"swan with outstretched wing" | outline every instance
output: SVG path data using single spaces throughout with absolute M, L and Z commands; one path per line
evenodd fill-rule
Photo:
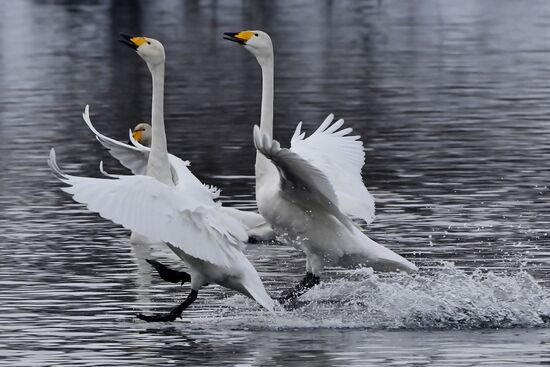
M 257 151 L 255 167 L 256 177 L 256 199 L 260 212 L 279 236 L 284 236 L 306 253 L 306 275 L 298 285 L 284 292 L 279 299 L 283 303 L 295 299 L 320 281 L 320 275 L 327 264 L 347 267 L 368 266 L 380 271 L 416 271 L 417 267 L 409 261 L 367 237 L 351 219 L 360 218 L 369 223 L 374 219 L 374 199 L 362 182 L 361 171 L 364 164 L 363 145 L 359 136 L 350 135 L 352 128 L 343 128 L 343 119 L 333 122 L 334 118 L 331 114 L 312 135 L 306 138 L 299 124 L 292 139 L 290 149 L 282 148 L 273 137 L 274 57 L 272 41 L 267 33 L 258 30 L 224 34 L 224 38 L 241 45 L 256 57 L 262 72 L 262 92 L 260 126 L 254 129 L 254 141 Z
M 139 318 L 146 321 L 172 321 L 194 302 L 201 287 L 211 283 L 216 283 L 239 292 L 255 300 L 268 310 L 273 310 L 273 302 L 267 293 L 255 269 L 242 252 L 247 237 L 246 228 L 242 222 L 221 209 L 221 205 L 215 202 L 212 193 L 189 172 L 186 162 L 170 160 L 167 148 L 163 109 L 165 56 L 164 48 L 160 42 L 151 38 L 122 35 L 121 42 L 131 47 L 146 63 L 151 73 L 153 86 L 151 147 L 147 148 L 134 141 L 135 147 L 118 156 L 137 171 L 143 169 L 143 165 L 131 163 L 147 154 L 145 175 L 124 176 L 108 174 L 101 169 L 109 178 L 93 178 L 68 175 L 60 169 L 56 161 L 55 150 L 51 150 L 49 164 L 60 180 L 69 186 L 64 188 L 77 201 L 103 217 L 154 240 L 163 242 L 189 266 L 189 272 L 176 272 L 155 261 L 150 262 L 163 278 L 191 282 L 191 292 L 183 302 L 167 313 L 149 316 L 138 314 Z M 112 145 L 115 152 L 120 146 L 114 140 L 102 139 Z
M 240 221 L 220 210 L 220 205 L 206 196 L 197 195 L 194 186 L 187 189 L 177 188 L 160 182 L 153 177 L 141 175 L 114 175 L 110 178 L 98 178 L 82 177 L 66 174 L 58 166 L 54 149 L 50 151 L 49 165 L 63 183 L 67 185 L 63 190 L 71 195 L 75 201 L 86 205 L 88 209 L 113 222 L 151 238 L 165 242 L 189 266 L 189 276 L 192 289 L 187 301 L 195 299 L 200 288 L 210 283 L 215 283 L 240 292 L 255 300 L 268 310 L 273 310 L 273 302 L 265 290 L 258 274 L 243 252 L 247 238 L 246 228 Z M 176 308 L 166 315 L 140 318 L 150 321 L 170 321 L 181 315 L 180 309 Z

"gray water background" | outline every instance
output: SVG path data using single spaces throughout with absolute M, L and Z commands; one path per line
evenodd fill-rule
M 545 323 L 550 312 L 549 282 L 550 174 L 550 2 L 448 0 L 380 1 L 3 1 L 0 5 L 0 360 L 2 366 L 56 365 L 266 365 L 427 366 L 518 365 L 550 363 L 550 334 Z M 163 42 L 167 51 L 165 114 L 170 152 L 192 162 L 192 171 L 203 181 L 220 187 L 226 204 L 248 209 L 254 209 L 252 127 L 259 119 L 261 80 L 256 60 L 238 45 L 222 40 L 222 32 L 263 28 L 273 37 L 276 55 L 275 135 L 285 146 L 300 119 L 309 133 L 332 111 L 363 136 L 366 149 L 365 182 L 377 200 L 377 219 L 365 229 L 372 238 L 414 261 L 423 270 L 416 276 L 371 274 L 368 270 L 349 272 L 329 268 L 323 284 L 305 295 L 303 309 L 271 315 L 244 297 L 216 286 L 206 287 L 181 321 L 171 324 L 147 324 L 135 319 L 134 313 L 166 310 L 184 297 L 189 289 L 163 283 L 143 260 L 152 256 L 180 269 L 184 266 L 166 249 L 131 246 L 126 230 L 90 213 L 63 194 L 46 164 L 49 148 L 56 147 L 60 163 L 68 172 L 98 176 L 98 162 L 103 159 L 109 171 L 124 173 L 93 138 L 80 117 L 85 105 L 90 103 L 92 119 L 99 131 L 126 141 L 128 128 L 150 117 L 150 77 L 143 60 L 115 41 L 119 32 L 150 36 Z M 274 296 L 304 275 L 304 257 L 300 252 L 275 242 L 248 246 L 248 255 Z

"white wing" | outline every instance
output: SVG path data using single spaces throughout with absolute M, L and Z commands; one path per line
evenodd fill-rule
M 125 167 L 131 170 L 135 174 L 145 175 L 146 174 L 149 151 L 136 146 L 132 146 L 118 141 L 108 137 L 102 134 L 96 130 L 91 121 L 89 115 L 89 105 L 86 105 L 85 110 L 82 116 L 84 120 L 90 129 L 95 135 L 98 141 L 109 150 L 110 154 L 116 159 Z
M 352 136 L 348 135 L 353 131 L 350 127 L 339 130 L 345 121 L 340 119 L 333 123 L 334 115 L 330 114 L 313 134 L 306 138 L 305 133 L 301 132 L 301 122 L 299 123 L 291 140 L 291 150 L 319 169 L 327 176 L 333 187 L 338 198 L 340 210 L 350 216 L 362 219 L 369 223 L 373 221 L 375 216 L 375 200 L 363 183 L 361 171 L 365 161 L 365 157 L 362 140 L 356 135 Z
M 88 209 L 97 213 L 101 216 L 134 231 L 138 232 L 152 239 L 164 241 L 176 246 L 189 255 L 217 265 L 228 267 L 243 257 L 241 250 L 248 237 L 246 229 L 241 222 L 219 210 L 219 205 L 212 200 L 207 206 L 204 201 L 196 199 L 194 191 L 188 192 L 163 184 L 151 177 L 139 175 L 133 176 L 119 176 L 115 179 L 79 177 L 68 175 L 61 171 L 56 162 L 55 152 L 52 148 L 48 165 L 59 175 L 60 180 L 70 186 L 62 189 L 72 195 L 74 200 L 87 205 Z
M 89 105 L 87 105 L 83 114 L 83 118 L 90 129 L 96 136 L 98 141 L 109 150 L 110 154 L 124 166 L 132 171 L 135 175 L 146 175 L 150 148 L 143 146 L 133 138 L 130 129 L 129 138 L 133 145 L 126 144 L 108 137 L 102 134 L 96 130 L 91 121 L 89 114 Z M 212 186 L 204 185 L 192 174 L 188 168 L 190 164 L 171 154 L 168 154 L 174 183 L 179 188 L 185 190 L 193 187 L 196 195 L 202 197 L 207 196 L 206 201 L 209 198 L 219 198 L 220 190 Z
M 259 128 L 256 124 L 254 127 L 254 142 L 256 149 L 266 157 L 271 160 L 278 170 L 281 178 L 281 189 L 284 194 L 291 196 L 292 201 L 307 206 L 318 205 L 339 219 L 345 225 L 350 229 L 352 229 L 351 221 L 339 210 L 338 203 L 338 199 L 331 183 L 324 173 L 294 152 L 285 148 L 281 148 L 279 142 L 271 139 L 266 135 L 261 133 Z

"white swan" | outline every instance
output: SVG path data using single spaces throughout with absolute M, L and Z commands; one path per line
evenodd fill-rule
M 110 154 L 124 166 L 136 174 L 146 175 L 150 148 L 152 139 L 152 126 L 146 123 L 141 123 L 137 124 L 131 133 L 130 141 L 133 145 L 124 143 L 111 138 L 99 132 L 94 126 L 91 121 L 89 113 L 89 107 L 86 106 L 83 118 L 88 127 L 94 134 L 99 142 L 109 150 Z M 249 240 L 271 240 L 274 236 L 273 231 L 260 214 L 249 211 L 240 210 L 232 207 L 226 207 L 222 206 L 221 210 L 239 219 L 247 228 L 249 235 Z M 168 153 L 169 160 L 172 171 L 174 166 L 190 165 L 188 161 L 183 161 L 179 158 L 173 155 Z M 140 244 L 154 242 L 137 233 L 133 232 L 131 238 L 131 242 Z M 188 180 L 185 184 L 203 185 L 190 171 L 186 176 Z M 211 194 L 214 199 L 218 199 L 220 195 L 220 190 L 214 186 L 204 185 Z M 174 185 L 179 184 L 173 180 L 178 179 L 176 175 L 172 174 L 173 181 Z
M 166 314 L 150 316 L 138 315 L 144 321 L 172 321 L 194 302 L 201 287 L 210 283 L 215 283 L 237 291 L 255 300 L 268 310 L 273 310 L 273 301 L 267 293 L 255 269 L 242 252 L 247 237 L 246 230 L 242 223 L 220 209 L 220 205 L 213 200 L 211 192 L 202 185 L 187 185 L 185 181 L 192 177 L 185 164 L 174 164 L 167 153 L 163 114 L 164 65 L 165 59 L 164 49 L 161 43 L 150 38 L 121 35 L 124 43 L 133 48 L 146 61 L 153 79 L 152 130 L 151 149 L 139 145 L 136 149 L 148 149 L 147 175 L 122 176 L 108 175 L 113 178 L 97 178 L 79 177 L 66 174 L 58 166 L 53 148 L 50 154 L 49 165 L 62 181 L 69 186 L 62 189 L 72 195 L 74 200 L 87 205 L 90 210 L 98 213 L 103 217 L 150 238 L 165 242 L 189 267 L 189 275 L 183 273 L 182 280 L 191 280 L 191 291 L 186 300 Z
M 358 136 L 349 136 L 350 128 L 339 130 L 344 120 L 333 122 L 333 115 L 329 116 L 313 134 L 306 138 L 299 123 L 291 143 L 291 149 L 281 148 L 279 143 L 273 139 L 273 128 L 274 58 L 272 42 L 268 34 L 261 31 L 244 31 L 237 33 L 226 33 L 224 38 L 241 44 L 256 57 L 262 69 L 262 97 L 260 127 L 254 126 L 254 143 L 257 149 L 256 169 L 256 198 L 260 212 L 273 228 L 276 234 L 288 236 L 294 243 L 298 243 L 306 255 L 306 276 L 298 286 L 285 292 L 279 300 L 284 301 L 295 298 L 319 282 L 321 273 L 326 265 L 337 265 L 346 267 L 367 266 L 380 271 L 416 271 L 417 267 L 404 258 L 367 237 L 349 217 L 358 217 L 370 222 L 374 217 L 374 200 L 363 184 L 360 173 L 364 162 L 363 146 Z

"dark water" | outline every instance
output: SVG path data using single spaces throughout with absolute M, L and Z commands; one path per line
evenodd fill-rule
M 308 1 L 154 1 L 137 3 L 120 1 L 0 1 L 0 364 L 13 366 L 48 365 L 320 365 L 460 366 L 545 364 L 550 362 L 550 333 L 543 322 L 550 313 L 549 281 L 550 163 L 550 3 L 543 1 Z M 286 143 L 300 119 L 310 132 L 331 111 L 363 135 L 367 153 L 365 180 L 377 200 L 377 220 L 367 229 L 370 236 L 416 262 L 423 270 L 416 276 L 370 274 L 368 270 L 345 272 L 335 268 L 327 273 L 323 284 L 305 295 L 303 309 L 270 315 L 245 298 L 215 286 L 206 287 L 182 321 L 170 325 L 146 324 L 133 318 L 136 312 L 168 309 L 188 291 L 162 282 L 143 261 L 148 257 L 159 258 L 175 266 L 182 266 L 167 249 L 133 247 L 128 240 L 128 232 L 84 210 L 64 195 L 45 164 L 49 147 L 56 146 L 61 166 L 71 172 L 97 176 L 97 162 L 104 158 L 108 170 L 117 172 L 117 167 L 92 136 L 79 116 L 89 102 L 93 121 L 100 130 L 121 140 L 127 138 L 127 128 L 150 117 L 150 77 L 143 61 L 115 41 L 119 32 L 148 35 L 163 41 L 167 51 L 166 119 L 170 151 L 192 162 L 192 170 L 205 182 L 220 186 L 229 205 L 253 209 L 253 169 L 252 124 L 259 122 L 260 73 L 255 60 L 237 45 L 222 40 L 221 33 L 258 27 L 271 33 L 276 49 L 276 138 Z M 302 275 L 305 261 L 299 252 L 279 244 L 250 245 L 247 253 L 265 280 L 266 288 L 275 295 Z

